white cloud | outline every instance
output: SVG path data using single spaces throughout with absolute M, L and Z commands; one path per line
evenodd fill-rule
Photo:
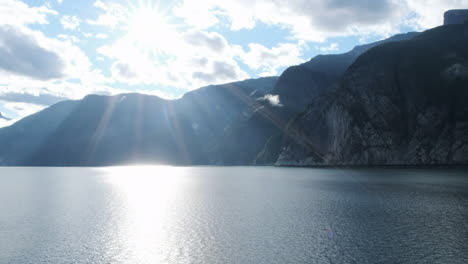
M 217 84 L 232 81 L 236 81 L 249 78 L 249 76 L 244 72 L 240 68 L 236 62 L 232 60 L 230 61 L 217 61 L 215 60 L 207 66 L 208 71 L 196 71 L 191 74 L 194 79 L 206 84 Z
M 31 32 L 22 32 L 19 28 L 3 25 L 5 26 L 0 26 L 0 71 L 3 71 L 9 74 L 16 74 L 42 80 L 45 80 L 64 77 L 64 72 L 65 64 L 58 54 L 40 45 L 37 40 Z
M 36 24 L 34 23 L 43 24 L 48 24 L 47 15 L 56 15 L 57 12 L 44 5 L 39 7 L 30 7 L 26 4 L 20 1 L 16 0 L 0 0 L 0 25 L 17 25 Z
M 147 84 L 169 86 L 187 90 L 210 84 L 215 84 L 234 81 L 249 78 L 249 75 L 242 70 L 235 59 L 242 50 L 239 46 L 230 45 L 222 35 L 216 32 L 200 31 L 193 30 L 186 32 L 174 32 L 169 36 L 165 35 L 163 41 L 156 37 L 157 45 L 149 47 L 145 45 L 141 47 L 142 43 L 130 35 L 125 36 L 110 45 L 103 46 L 97 50 L 100 54 L 113 60 L 112 75 L 116 81 L 123 82 L 134 85 L 139 84 Z
M 0 128 L 3 127 L 11 125 L 13 122 L 13 120 L 5 116 L 0 112 Z
M 408 7 L 408 9 L 413 11 L 417 15 L 412 19 L 410 21 L 411 25 L 421 30 L 422 30 L 438 26 L 443 24 L 443 15 L 445 11 L 452 9 L 464 9 L 468 8 L 468 0 L 406 0 Z
M 0 119 L 0 128 L 12 125 L 14 122 L 14 120 L 10 120 Z
M 111 68 L 112 76 L 116 78 L 117 80 L 125 82 L 126 81 L 137 78 L 139 76 L 138 75 L 135 70 L 133 70 L 131 65 L 128 63 L 120 61 L 118 61 L 113 64 Z
M 279 95 L 266 94 L 266 95 L 257 99 L 257 100 L 261 101 L 265 101 L 269 102 L 272 106 L 278 107 L 282 107 L 283 105 L 281 104 Z
M 31 103 L 16 102 L 0 101 L 1 105 L 2 103 L 2 108 L 3 108 L 10 112 L 15 113 L 15 117 L 9 117 L 13 119 L 9 120 L 4 120 L 3 118 L 3 122 L 0 122 L 0 127 L 3 126 L 7 126 L 12 124 L 21 118 L 35 113 L 44 109 L 46 107 L 42 105 L 31 104 Z
M 181 5 L 177 7 L 176 14 L 184 18 L 189 24 L 193 24 L 199 27 L 208 28 L 227 20 L 232 30 L 251 29 L 259 22 L 288 28 L 297 39 L 319 41 L 323 41 L 326 37 L 340 35 L 351 34 L 357 31 L 386 31 L 394 30 L 393 24 L 388 22 L 399 15 L 398 6 L 393 0 L 372 1 L 366 0 L 351 1 L 343 0 L 324 1 L 320 0 L 293 0 L 289 1 L 253 0 L 237 0 L 227 1 L 205 0 L 184 0 Z M 201 12 L 192 12 L 193 8 L 197 8 Z
M 184 38 L 187 43 L 200 48 L 208 48 L 215 52 L 222 52 L 228 45 L 227 41 L 223 36 L 218 33 L 214 32 L 192 31 L 184 34 Z
M 63 34 L 59 34 L 58 36 L 57 34 L 57 38 L 61 40 L 70 42 L 71 43 L 78 43 L 82 41 L 76 36 L 74 35 Z
M 55 14 L 57 13 L 44 6 L 38 7 L 30 7 L 20 1 L 12 0 L 7 1 L 0 0 L 0 15 L 3 19 L 0 19 L 0 77 L 4 83 L 9 84 L 21 82 L 25 79 L 29 79 L 43 81 L 68 77 L 74 78 L 78 78 L 90 69 L 91 64 L 86 56 L 79 47 L 75 46 L 71 42 L 47 37 L 40 31 L 28 29 L 27 25 L 36 23 L 43 24 L 48 23 L 46 15 Z
M 87 22 L 92 25 L 108 26 L 109 27 L 114 28 L 118 25 L 128 17 L 128 8 L 118 3 L 112 2 L 105 2 L 98 0 L 92 5 L 97 8 L 103 10 L 101 11 L 105 11 L 94 20 L 88 20 Z
M 323 41 L 330 37 L 338 36 L 361 35 L 375 34 L 385 36 L 399 32 L 400 28 L 405 25 L 415 26 L 419 29 L 425 29 L 442 24 L 442 15 L 445 10 L 456 8 L 467 8 L 468 0 L 381 0 L 377 1 L 361 0 L 352 1 L 344 0 L 293 0 L 287 1 L 273 0 L 234 0 L 228 1 L 206 0 L 184 0 L 181 4 L 176 7 L 175 14 L 183 18 L 190 25 L 196 28 L 206 29 L 226 22 L 231 30 L 248 29 L 255 27 L 256 23 L 260 22 L 289 29 L 291 33 L 296 39 L 308 41 Z
M 96 38 L 101 39 L 107 39 L 108 37 L 108 35 L 107 34 L 99 33 L 95 35 Z
M 0 0 L 0 51 L 0 78 L 2 86 L 0 93 L 1 106 L 10 113 L 15 113 L 14 119 L 24 117 L 60 100 L 68 98 L 78 99 L 89 93 L 99 93 L 114 94 L 120 91 L 104 85 L 110 81 L 98 70 L 92 69 L 92 65 L 85 53 L 75 44 L 79 41 L 77 36 L 60 34 L 55 38 L 48 37 L 42 31 L 29 29 L 28 24 L 48 24 L 47 15 L 56 15 L 56 12 L 44 6 L 40 7 L 30 7 L 20 1 L 8 0 L 10 1 Z
M 0 45 L 0 52 L 2 55 L 0 61 L 0 76 L 5 75 L 3 80 L 9 80 L 14 79 L 18 76 L 23 76 L 39 80 L 45 80 L 61 78 L 80 78 L 90 71 L 91 64 L 88 58 L 80 48 L 76 46 L 70 41 L 64 41 L 47 37 L 41 32 L 31 30 L 25 27 L 3 26 L 0 29 L 1 33 L 0 38 L 2 45 Z
M 270 49 L 260 44 L 256 43 L 251 43 L 248 45 L 249 51 L 241 53 L 241 60 L 248 65 L 251 69 L 263 71 L 262 75 L 276 75 L 278 69 L 285 66 L 289 66 L 301 63 L 303 60 L 299 57 L 303 54 L 300 46 L 295 44 L 289 43 L 282 43 L 277 46 Z
M 331 43 L 330 45 L 326 46 L 318 47 L 319 50 L 323 53 L 328 53 L 336 51 L 340 50 L 339 49 L 339 44 L 337 43 Z
M 78 28 L 80 24 L 80 21 L 77 16 L 73 16 L 65 15 L 61 18 L 60 22 L 65 29 L 68 29 L 73 30 Z

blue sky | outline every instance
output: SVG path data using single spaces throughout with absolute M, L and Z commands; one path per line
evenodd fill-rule
M 99 0 L 0 0 L 0 112 L 16 120 L 59 101 L 69 99 L 79 99 L 90 93 L 103 94 L 115 94 L 129 92 L 138 92 L 156 95 L 166 98 L 176 98 L 188 91 L 203 86 L 265 76 L 279 75 L 289 66 L 302 63 L 319 54 L 347 52 L 356 45 L 372 42 L 401 32 L 418 31 L 441 25 L 444 10 L 468 7 L 468 0 L 288 0 L 232 0 L 228 1 L 210 0 L 117 0 L 113 1 Z M 0 126 L 10 124 L 0 119 Z

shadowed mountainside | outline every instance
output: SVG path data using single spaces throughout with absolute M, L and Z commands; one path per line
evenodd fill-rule
M 289 125 L 288 130 L 276 144 L 281 146 L 280 156 L 270 155 L 271 160 L 277 158 L 276 165 L 377 165 L 400 164 L 468 164 L 468 88 L 468 24 L 444 26 L 429 30 L 410 40 L 384 44 L 374 48 L 363 54 L 347 71 L 335 91 L 315 101 Z
M 257 99 L 273 88 L 278 77 L 270 77 L 259 79 L 205 87 L 186 94 L 183 98 L 175 100 L 166 100 L 153 96 L 137 94 L 124 94 L 110 97 L 106 96 L 90 95 L 79 101 L 64 101 L 19 121 L 12 126 L 0 129 L 0 165 L 60 165 L 69 166 L 122 164 L 135 162 L 142 163 L 175 164 L 210 164 L 216 162 L 217 155 L 212 152 L 218 141 L 233 122 L 250 115 L 256 106 Z
M 314 57 L 309 61 L 300 65 L 289 67 L 280 77 L 271 94 L 279 98 L 281 106 L 273 105 L 266 103 L 254 113 L 252 117 L 242 122 L 238 122 L 233 129 L 227 132 L 220 151 L 223 158 L 223 164 L 236 165 L 250 164 L 254 162 L 258 164 L 271 164 L 270 158 L 259 155 L 270 140 L 284 132 L 289 121 L 304 110 L 313 100 L 335 89 L 334 85 L 341 77 L 345 71 L 361 54 L 374 47 L 384 43 L 410 39 L 419 34 L 414 32 L 396 35 L 387 39 L 366 45 L 358 46 L 349 52 L 343 54 L 321 55 Z M 249 141 L 244 140 L 245 135 L 249 135 Z M 275 152 L 279 152 L 278 145 Z

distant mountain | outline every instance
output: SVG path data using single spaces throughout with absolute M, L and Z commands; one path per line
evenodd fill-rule
M 126 94 L 115 96 L 106 96 L 90 95 L 79 101 L 67 101 L 59 103 L 17 122 L 12 126 L 0 129 L 0 163 L 4 165 L 57 165 L 70 166 L 122 164 L 136 162 L 143 163 L 148 162 L 153 163 L 186 165 L 191 164 L 210 164 L 216 162 L 216 156 L 212 151 L 220 137 L 233 122 L 251 115 L 255 108 L 256 98 L 270 91 L 276 83 L 277 77 L 269 77 L 260 79 L 206 87 L 191 92 L 177 100 L 164 100 L 155 96 L 135 94 Z
M 468 24 L 439 27 L 425 32 L 409 40 L 382 44 L 364 53 L 345 73 L 335 91 L 313 101 L 302 114 L 289 124 L 288 129 L 272 144 L 271 151 L 265 151 L 264 156 L 278 165 L 370 165 L 403 164 L 468 164 L 468 82 Z M 274 155 L 279 150 L 281 155 Z
M 302 65 L 307 68 L 313 71 L 331 75 L 336 76 L 341 76 L 354 61 L 361 55 L 365 52 L 372 48 L 385 43 L 389 42 L 393 42 L 406 40 L 411 39 L 420 34 L 419 32 L 407 32 L 409 33 L 398 34 L 386 39 L 379 41 L 367 44 L 354 47 L 351 51 L 341 54 L 318 55 Z
M 309 61 L 300 65 L 289 67 L 280 77 L 277 83 L 271 92 L 271 96 L 278 96 L 281 106 L 276 105 L 272 105 L 267 102 L 250 118 L 242 122 L 236 123 L 235 127 L 227 132 L 220 151 L 223 160 L 222 164 L 238 165 L 255 163 L 258 164 L 267 164 L 271 163 L 270 159 L 258 154 L 266 152 L 262 151 L 271 137 L 277 136 L 285 130 L 288 123 L 292 118 L 302 112 L 306 106 L 312 102 L 313 100 L 334 89 L 334 85 L 341 77 L 347 68 L 364 52 L 374 47 L 388 42 L 392 42 L 410 39 L 420 34 L 412 31 L 412 33 L 400 34 L 384 40 L 369 44 L 355 47 L 352 51 L 343 54 L 323 55 L 316 56 Z M 249 135 L 249 140 L 245 141 L 245 135 Z

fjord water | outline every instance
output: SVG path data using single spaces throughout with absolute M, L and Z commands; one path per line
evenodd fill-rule
M 468 172 L 462 169 L 308 169 L 253 167 L 114 167 L 110 168 L 0 168 L 0 263 L 181 263 L 400 263 L 468 263 Z

